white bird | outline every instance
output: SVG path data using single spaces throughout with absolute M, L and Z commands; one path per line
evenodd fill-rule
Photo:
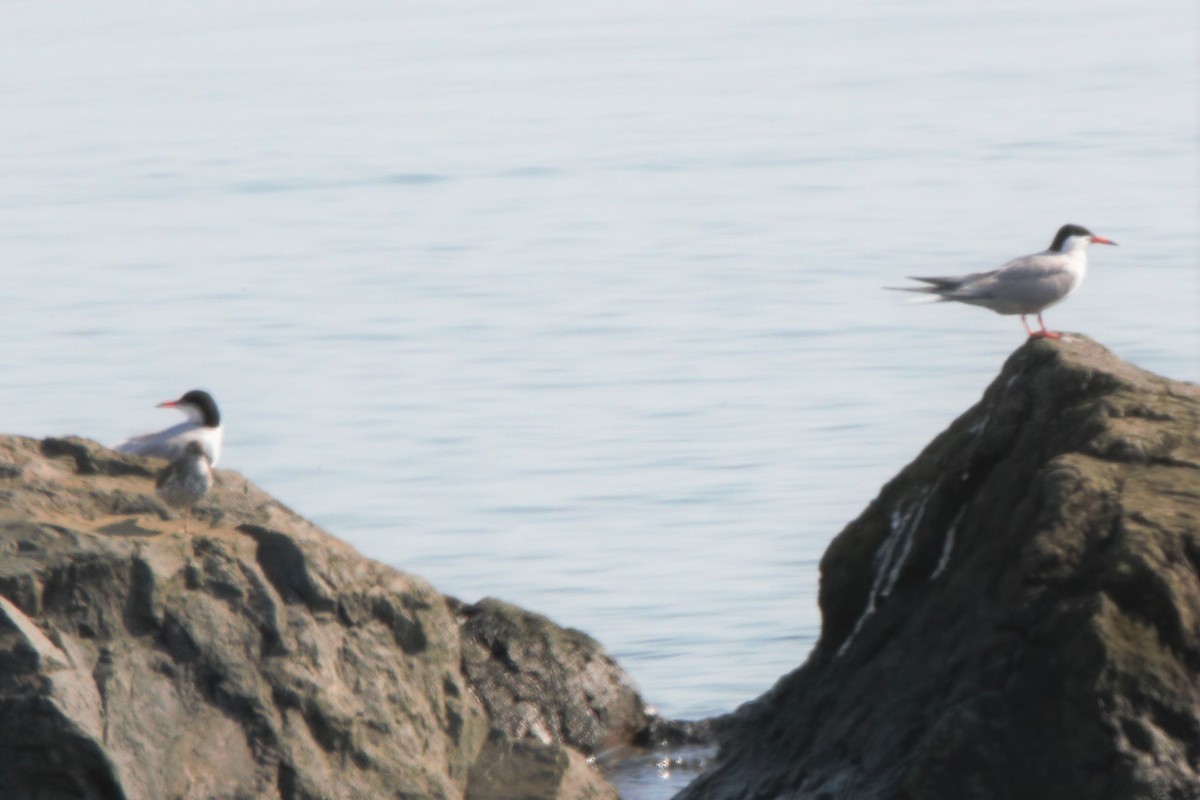
M 172 507 L 186 509 L 183 533 L 187 533 L 192 514 L 192 507 L 212 488 L 213 478 L 209 459 L 202 442 L 194 439 L 187 442 L 181 454 L 163 469 L 157 477 L 156 490 L 159 496 Z
M 1047 330 L 1042 319 L 1042 311 L 1066 298 L 1081 285 L 1087 269 L 1086 247 L 1091 244 L 1117 245 L 1113 241 L 1093 234 L 1081 225 L 1067 224 L 1060 228 L 1048 250 L 1016 258 L 993 270 L 958 276 L 909 278 L 932 285 L 921 287 L 889 287 L 897 290 L 931 294 L 939 301 L 952 301 L 985 307 L 1003 315 L 1020 315 L 1022 324 L 1030 337 L 1061 338 L 1061 334 Z M 1041 330 L 1032 331 L 1024 317 L 1035 313 Z
M 181 455 L 189 442 L 196 441 L 200 443 L 210 465 L 215 467 L 219 461 L 223 440 L 223 431 L 219 410 L 212 396 L 204 390 L 191 390 L 177 400 L 160 403 L 158 407 L 176 408 L 189 417 L 186 421 L 161 431 L 133 437 L 117 446 L 118 451 L 131 454 L 160 457 L 173 460 Z

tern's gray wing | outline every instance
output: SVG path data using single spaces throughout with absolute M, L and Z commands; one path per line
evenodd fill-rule
M 1065 298 L 1077 286 L 1078 278 L 1069 268 L 1069 260 L 1059 253 L 1040 253 L 1015 259 L 996 270 L 982 275 L 977 279 L 963 284 L 947 294 L 948 299 L 983 305 L 1001 313 L 1016 314 L 1035 313 Z
M 165 458 L 169 460 L 179 457 L 190 440 L 200 442 L 211 465 L 215 466 L 219 459 L 223 438 L 223 431 L 221 427 L 208 427 L 200 425 L 193 421 L 185 421 L 165 430 L 132 438 L 118 445 L 116 449 L 129 454 Z
M 1069 259 L 1065 254 L 1046 252 L 1016 258 L 991 273 L 989 277 L 1002 282 L 1014 284 L 1020 282 L 1039 281 L 1055 278 L 1069 272 Z
M 120 452 L 136 455 L 155 456 L 169 459 L 178 456 L 186 445 L 186 440 L 181 441 L 179 437 L 197 428 L 196 423 L 186 421 L 161 431 L 133 437 L 115 447 Z
M 921 291 L 937 293 L 954 291 L 965 285 L 979 281 L 994 274 L 1000 270 L 992 270 L 990 271 L 980 272 L 959 276 L 924 277 L 912 276 L 908 278 L 930 284 L 932 286 L 909 289 L 913 291 Z

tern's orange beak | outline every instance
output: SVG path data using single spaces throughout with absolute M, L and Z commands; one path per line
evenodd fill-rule
M 1117 243 L 1113 241 L 1104 237 L 1098 236 L 1093 235 L 1090 240 L 1092 244 L 1104 244 L 1108 245 L 1117 246 Z
M 165 401 L 156 406 L 162 408 L 165 407 L 174 407 L 178 405 L 178 400 L 173 400 L 171 401 Z

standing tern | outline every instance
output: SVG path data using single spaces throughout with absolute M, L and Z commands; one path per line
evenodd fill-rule
M 1091 244 L 1117 245 L 1113 241 L 1093 234 L 1081 225 L 1067 224 L 1060 228 L 1049 248 L 1044 252 L 1018 257 L 993 270 L 960 276 L 911 278 L 931 285 L 920 287 L 890 287 L 899 290 L 935 295 L 937 301 L 952 301 L 985 307 L 1003 315 L 1020 315 L 1022 324 L 1030 337 L 1060 339 L 1063 334 L 1047 330 L 1042 319 L 1042 311 L 1064 299 L 1079 287 L 1085 275 L 1087 266 L 1086 248 Z M 1032 331 L 1024 317 L 1035 313 L 1041 330 Z
M 186 535 L 192 516 L 192 507 L 212 488 L 213 478 L 209 458 L 201 441 L 192 438 L 183 449 L 182 454 L 160 471 L 156 483 L 156 491 L 163 500 L 173 507 L 184 509 L 186 513 L 183 530 Z
M 214 399 L 208 392 L 196 389 L 188 392 L 176 400 L 160 403 L 158 407 L 176 408 L 188 417 L 186 421 L 161 431 L 133 437 L 117 446 L 117 450 L 124 453 L 174 459 L 179 457 L 191 440 L 199 442 L 211 466 L 215 467 L 221 454 L 223 435 L 220 413 Z

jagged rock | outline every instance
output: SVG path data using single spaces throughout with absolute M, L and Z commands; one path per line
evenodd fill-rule
M 463 636 L 450 601 L 422 580 L 371 561 L 301 518 L 235 473 L 218 471 L 214 489 L 194 510 L 207 529 L 183 536 L 176 514 L 154 497 L 155 462 L 117 453 L 80 438 L 37 440 L 0 436 L 0 796 L 8 800 L 215 798 L 406 798 L 567 800 L 616 797 L 582 755 L 562 743 L 518 742 L 490 719 L 463 670 Z
M 604 650 L 596 640 L 581 631 L 562 628 L 545 617 L 490 597 L 472 605 L 455 604 L 463 628 L 463 668 L 468 680 L 486 709 L 492 725 L 515 739 L 564 744 L 610 767 L 629 761 L 686 747 L 710 746 L 724 718 L 694 721 L 664 719 L 647 708 L 630 676 Z
M 1069 798 L 1076 800 L 1193 799 L 1200 793 L 1200 387 L 1154 376 L 1123 362 L 1090 340 L 1031 341 L 1014 353 L 980 402 L 931 443 L 832 543 L 821 562 L 822 635 L 807 662 L 725 724 L 718 764 L 678 795 L 679 800 L 730 800 L 734 798 L 970 800 Z
M 609 657 L 595 640 L 578 630 L 560 628 L 545 617 L 489 597 L 476 604 L 458 608 L 464 622 L 463 662 L 465 672 L 494 723 L 509 735 L 519 738 L 531 736 L 545 743 L 561 741 L 590 755 L 631 741 L 650 724 L 644 704 L 627 673 Z

